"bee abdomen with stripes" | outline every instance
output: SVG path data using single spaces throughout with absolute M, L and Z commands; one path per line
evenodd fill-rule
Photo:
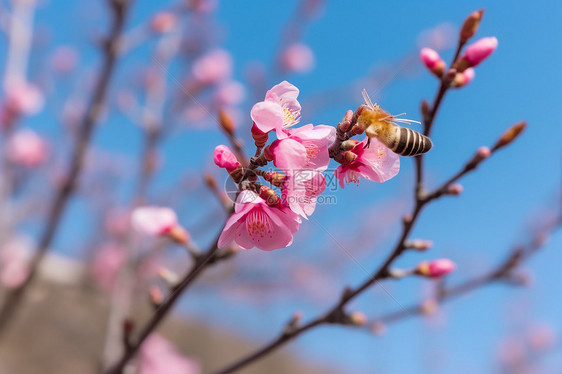
M 425 153 L 431 149 L 433 144 L 428 137 L 418 132 L 408 128 L 397 126 L 393 126 L 394 136 L 385 138 L 386 142 L 382 139 L 381 140 L 395 153 L 402 156 L 413 156 Z

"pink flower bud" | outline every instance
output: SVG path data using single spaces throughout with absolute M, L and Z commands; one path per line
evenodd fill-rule
M 349 317 L 350 323 L 355 326 L 362 326 L 366 324 L 367 322 L 367 318 L 364 313 L 358 311 L 354 311 Z
M 281 56 L 281 64 L 284 69 L 290 72 L 303 73 L 309 72 L 313 68 L 314 62 L 314 56 L 313 52 L 307 45 L 299 43 L 295 43 L 287 47 L 283 52 Z
M 485 59 L 497 48 L 498 42 L 497 38 L 493 37 L 487 37 L 481 39 L 467 47 L 464 57 L 468 63 L 470 67 L 475 66 L 479 64 Z
M 455 270 L 456 266 L 451 260 L 447 259 L 439 259 L 429 262 L 425 261 L 419 264 L 415 271 L 416 274 L 426 277 L 433 278 L 438 278 L 448 274 Z
M 441 77 L 445 69 L 445 63 L 440 57 L 438 53 L 434 50 L 430 48 L 423 48 L 420 52 L 420 59 L 429 70 L 436 76 Z
M 477 155 L 483 159 L 490 157 L 491 153 L 491 151 L 489 147 L 485 146 L 480 146 L 477 151 Z
M 454 184 L 448 187 L 447 192 L 448 194 L 457 196 L 461 194 L 463 190 L 463 186 L 460 184 Z
M 140 233 L 152 236 L 165 235 L 169 233 L 177 224 L 177 214 L 171 209 L 166 207 L 152 206 L 145 206 L 143 207 L 139 207 L 133 210 L 131 217 L 131 223 L 133 228 Z
M 215 148 L 214 155 L 214 160 L 215 164 L 221 168 L 225 168 L 226 170 L 230 172 L 236 169 L 240 164 L 231 150 L 227 146 L 223 145 L 220 145 Z
M 450 83 L 451 87 L 455 88 L 459 88 L 465 86 L 473 80 L 475 75 L 475 72 L 473 68 L 469 68 L 461 72 L 456 73 L 452 82 Z
M 166 33 L 172 30 L 176 23 L 176 17 L 173 13 L 167 12 L 160 12 L 153 17 L 150 25 L 153 32 L 160 33 Z
M 7 146 L 7 155 L 10 161 L 15 164 L 27 167 L 35 167 L 40 165 L 48 158 L 48 151 L 46 142 L 32 130 L 25 129 L 17 132 L 9 139 Z

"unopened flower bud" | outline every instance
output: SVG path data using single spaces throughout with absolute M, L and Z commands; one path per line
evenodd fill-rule
M 274 158 L 273 152 L 272 151 L 270 147 L 271 146 L 266 146 L 263 151 L 263 152 L 262 156 L 268 161 L 272 161 Z
M 523 121 L 516 124 L 511 127 L 500 137 L 496 143 L 493 148 L 494 151 L 505 146 L 509 144 L 517 138 L 522 132 L 526 126 L 526 122 Z
M 409 275 L 411 274 L 411 272 L 401 269 L 396 268 L 394 269 L 389 269 L 388 272 L 388 276 L 395 279 L 399 279 Z
M 185 245 L 186 244 L 190 241 L 190 236 L 188 232 L 182 227 L 179 225 L 175 225 L 168 231 L 164 234 L 174 241 L 179 244 Z
M 409 241 L 405 243 L 406 248 L 413 249 L 419 251 L 424 251 L 429 249 L 433 246 L 433 242 L 429 240 L 415 239 L 410 241 Z
M 156 307 L 160 306 L 164 300 L 164 296 L 162 292 L 159 287 L 158 287 L 154 285 L 149 288 L 149 297 L 152 304 Z
M 438 53 L 434 50 L 430 48 L 423 48 L 420 52 L 420 58 L 428 70 L 429 70 L 436 76 L 440 78 L 443 74 L 445 70 L 446 66 L 445 62 L 441 59 Z
M 481 9 L 472 13 L 467 17 L 462 26 L 460 30 L 460 39 L 461 43 L 464 43 L 472 37 L 476 32 L 478 28 L 482 18 L 485 9 Z
M 215 177 L 210 174 L 205 174 L 204 177 L 205 182 L 209 189 L 213 190 L 213 191 L 217 189 L 217 183 Z
M 451 260 L 447 259 L 438 259 L 430 262 L 424 261 L 419 264 L 415 270 L 415 274 L 426 277 L 433 278 L 438 278 L 446 275 L 450 273 L 455 270 L 456 266 Z
M 173 287 L 179 283 L 180 279 L 178 275 L 170 270 L 164 267 L 161 267 L 158 271 L 158 275 L 168 286 Z
M 260 149 L 264 147 L 268 140 L 268 134 L 267 132 L 263 132 L 257 127 L 255 123 L 254 123 L 251 129 L 251 133 L 255 143 L 256 147 Z
M 275 186 L 280 187 L 282 187 L 286 179 L 286 175 L 283 174 L 278 172 L 270 171 L 264 175 L 264 179 L 269 182 Z
M 348 130 L 352 120 L 353 116 L 353 111 L 349 110 L 348 110 L 344 116 L 342 120 L 338 125 L 338 129 L 342 132 L 344 133 Z
M 487 37 L 481 39 L 467 47 L 465 53 L 459 60 L 455 62 L 454 67 L 458 72 L 462 72 L 471 67 L 475 67 L 483 61 L 497 48 L 498 42 L 497 38 L 493 37 Z
M 353 135 L 359 135 L 363 133 L 364 129 L 360 126 L 356 124 L 352 127 L 351 131 Z
M 236 169 L 240 166 L 240 164 L 233 152 L 225 145 L 220 145 L 215 148 L 214 155 L 214 161 L 217 166 L 224 168 L 230 173 Z
M 430 105 L 428 101 L 424 99 L 421 103 L 420 109 L 422 116 L 424 119 L 429 117 L 430 109 Z
M 284 331 L 285 334 L 289 334 L 299 327 L 300 324 L 303 317 L 303 313 L 300 311 L 296 311 L 286 325 Z
M 474 79 L 475 73 L 474 69 L 470 68 L 467 69 L 461 72 L 457 72 L 454 76 L 454 77 L 450 83 L 450 87 L 455 88 L 460 88 L 465 86 L 471 82 Z
M 357 311 L 355 311 L 349 315 L 349 321 L 351 325 L 358 326 L 364 326 L 367 322 L 367 318 L 364 313 Z
M 356 140 L 351 139 L 343 142 L 342 143 L 340 147 L 341 149 L 345 151 L 349 151 L 351 150 L 360 142 Z
M 463 189 L 463 186 L 460 184 L 453 184 L 448 187 L 446 191 L 446 194 L 457 196 L 458 196 L 462 193 Z
M 222 128 L 229 136 L 233 136 L 234 135 L 235 125 L 233 120 L 231 116 L 225 111 L 219 108 L 218 113 L 218 119 L 219 123 Z
M 491 151 L 488 147 L 484 146 L 480 146 L 482 147 L 479 147 L 476 153 L 476 155 L 482 159 L 485 159 L 491 156 Z
M 352 163 L 357 157 L 357 154 L 354 153 L 350 151 L 346 151 L 344 152 L 343 153 L 342 164 L 345 165 Z
M 279 203 L 280 199 L 275 192 L 275 191 L 270 188 L 266 186 L 261 186 L 260 188 L 260 192 L 259 196 L 270 206 L 275 206 Z
M 407 214 L 403 216 L 402 220 L 404 224 L 407 224 L 413 221 L 411 220 L 413 219 L 411 214 Z

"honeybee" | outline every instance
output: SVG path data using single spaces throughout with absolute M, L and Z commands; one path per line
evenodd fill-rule
M 357 125 L 364 130 L 369 139 L 366 147 L 368 147 L 371 138 L 375 137 L 396 154 L 403 156 L 413 156 L 428 152 L 432 147 L 432 142 L 428 137 L 418 132 L 411 129 L 399 126 L 398 123 L 421 123 L 417 121 L 397 117 L 406 114 L 393 115 L 385 111 L 377 104 L 373 104 L 365 89 L 361 91 L 367 107 L 362 111 L 357 120 Z

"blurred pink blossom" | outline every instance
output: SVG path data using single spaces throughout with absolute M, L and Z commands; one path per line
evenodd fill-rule
M 284 208 L 276 206 L 271 207 L 260 197 L 255 192 L 248 190 L 243 190 L 238 197 L 235 206 L 235 211 L 229 218 L 226 223 L 222 233 L 219 239 L 218 246 L 222 248 L 227 246 L 234 240 L 242 249 L 249 249 L 255 247 L 268 251 L 289 246 L 293 240 L 293 235 L 298 229 L 301 221 L 298 215 L 294 213 L 288 208 Z
M 266 92 L 265 100 L 254 105 L 251 111 L 251 116 L 257 128 L 263 132 L 267 132 L 275 130 L 279 139 L 288 137 L 282 130 L 296 124 L 300 121 L 300 115 L 301 107 L 297 99 L 299 92 L 298 88 L 286 81 L 283 81 Z
M 459 88 L 465 86 L 471 82 L 474 79 L 475 75 L 475 71 L 473 68 L 469 68 L 465 70 L 456 74 L 453 81 L 451 84 L 452 87 Z
M 91 265 L 91 274 L 100 287 L 109 291 L 117 279 L 120 269 L 125 265 L 127 258 L 127 252 L 123 247 L 115 243 L 106 243 L 97 248 L 96 251 L 95 256 Z
M 156 334 L 151 334 L 142 345 L 140 349 L 138 371 L 139 374 L 201 374 L 201 369 L 198 363 L 186 357 L 182 356 L 170 342 L 161 336 Z
M 216 94 L 216 99 L 219 105 L 233 105 L 240 104 L 244 100 L 245 94 L 245 87 L 240 82 L 234 81 L 226 81 L 228 82 L 221 83 L 217 89 Z
M 447 49 L 453 46 L 455 42 L 455 36 L 457 32 L 456 27 L 449 23 L 443 23 L 433 28 L 426 30 L 422 31 L 419 35 L 417 39 L 417 44 L 419 48 L 428 47 L 437 50 Z
M 29 275 L 30 248 L 29 250 L 30 243 L 21 238 L 14 238 L 6 243 L 0 252 L 0 281 L 5 288 L 12 289 L 21 286 L 26 280 Z
M 47 143 L 38 135 L 34 131 L 27 129 L 17 131 L 8 141 L 6 150 L 9 160 L 15 164 L 27 167 L 35 167 L 40 165 L 48 158 L 48 150 Z
M 51 65 L 54 71 L 62 74 L 67 73 L 73 70 L 76 66 L 78 62 L 78 55 L 77 51 L 72 47 L 68 46 L 64 46 L 56 49 L 53 53 L 51 57 Z
M 528 330 L 527 335 L 528 340 L 531 348 L 537 351 L 543 351 L 551 348 L 555 345 L 557 337 L 554 331 L 551 326 L 544 324 L 538 324 L 533 326 Z
M 308 72 L 313 68 L 314 64 L 314 54 L 312 50 L 306 45 L 301 43 L 295 43 L 290 45 L 282 52 L 280 60 L 282 66 L 286 71 L 300 73 L 304 73 Z
M 38 87 L 30 83 L 23 82 L 7 88 L 6 95 L 5 104 L 7 108 L 17 114 L 33 115 L 39 112 L 43 108 L 44 102 L 44 97 Z
M 218 0 L 187 0 L 188 4 L 188 7 L 192 10 L 196 12 L 207 13 L 212 12 L 216 10 L 218 4 Z
M 219 145 L 215 148 L 214 155 L 214 162 L 218 167 L 228 169 L 226 170 L 230 172 L 236 169 L 240 164 L 236 157 L 230 149 L 225 145 Z
M 193 64 L 192 69 L 192 75 L 197 81 L 203 84 L 209 85 L 218 83 L 230 77 L 232 70 L 232 57 L 227 51 L 220 49 L 215 49 L 198 58 Z
M 122 236 L 129 232 L 130 228 L 130 218 L 131 214 L 129 210 L 122 208 L 116 208 L 110 210 L 105 216 L 104 223 L 104 227 L 107 232 L 111 235 L 118 236 Z
M 335 175 L 338 180 L 341 187 L 344 188 L 346 182 L 348 183 L 353 182 L 358 184 L 360 177 L 373 181 L 381 183 L 393 178 L 398 172 L 400 168 L 400 163 L 399 156 L 391 151 L 379 141 L 375 138 L 371 139 L 370 146 L 365 148 L 368 138 L 365 138 L 362 142 L 358 142 L 351 151 L 347 151 L 352 153 L 352 160 L 348 163 L 340 165 L 335 171 Z
M 151 30 L 157 33 L 165 33 L 169 32 L 173 29 L 176 24 L 176 17 L 174 13 L 168 12 L 160 12 L 154 15 L 150 23 Z
M 171 209 L 166 207 L 152 206 L 142 206 L 134 209 L 131 215 L 131 223 L 133 228 L 140 233 L 152 236 L 164 235 L 170 232 L 177 224 L 177 214 Z

